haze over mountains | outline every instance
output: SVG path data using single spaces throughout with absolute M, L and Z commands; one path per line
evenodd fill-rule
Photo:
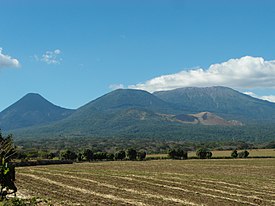
M 226 87 L 217 87 L 197 88 L 191 87 L 189 88 L 183 88 L 167 91 L 156 92 L 152 94 L 148 92 L 140 90 L 124 89 L 115 90 L 92 101 L 76 110 L 65 109 L 54 105 L 46 100 L 38 94 L 28 94 L 17 102 L 0 113 L 0 127 L 4 130 L 13 130 L 20 136 L 43 136 L 41 137 L 66 135 L 77 136 L 129 136 L 133 135 L 154 136 L 160 136 L 170 134 L 174 134 L 175 132 L 186 128 L 186 125 L 203 125 L 240 126 L 253 123 L 275 122 L 275 103 L 265 101 L 251 97 Z

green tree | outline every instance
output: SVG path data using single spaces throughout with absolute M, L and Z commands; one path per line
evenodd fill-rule
M 138 160 L 144 160 L 146 157 L 146 152 L 142 150 L 138 152 L 137 155 Z
M 92 151 L 93 150 L 87 149 L 85 149 L 83 153 L 84 158 L 88 161 L 92 161 L 93 159 L 93 155 L 94 155 Z
M 83 157 L 83 153 L 79 152 L 77 155 L 77 159 L 79 162 L 83 161 L 84 155 Z
M 168 152 L 168 157 L 172 159 L 176 159 L 177 155 L 177 153 L 175 149 L 170 149 Z
M 135 149 L 131 148 L 129 149 L 127 149 L 126 154 L 129 160 L 136 160 L 137 156 L 137 151 Z
M 114 154 L 112 153 L 108 153 L 106 157 L 107 160 L 112 160 L 110 161 L 114 160 Z
M 246 150 L 239 153 L 239 158 L 247 158 L 249 156 L 249 152 Z
M 201 159 L 204 159 L 209 158 L 209 160 L 212 156 L 212 153 L 209 149 L 205 148 L 201 148 L 196 151 L 196 155 Z
M 75 161 L 77 158 L 78 157 L 76 153 L 70 150 L 67 150 L 61 153 L 61 159 L 66 160 L 70 160 Z
M 126 155 L 125 151 L 123 150 L 121 150 L 115 153 L 115 160 L 121 160 L 125 159 Z
M 16 149 L 13 143 L 13 140 L 12 135 L 8 135 L 7 137 L 3 137 L 0 129 L 0 179 L 1 189 L 0 194 L 2 199 L 7 197 L 6 196 L 6 195 L 16 193 L 17 189 L 14 183 L 15 179 L 15 167 L 10 164 L 10 160 L 14 157 L 16 156 Z
M 233 158 L 237 158 L 238 157 L 238 153 L 237 150 L 233 150 L 235 151 L 232 151 L 231 156 Z
M 186 159 L 188 158 L 188 154 L 187 151 L 186 151 L 182 149 L 178 148 L 179 149 L 172 149 L 168 151 L 168 157 L 174 159 Z

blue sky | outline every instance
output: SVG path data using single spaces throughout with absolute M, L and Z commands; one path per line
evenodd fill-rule
M 221 0 L 192 0 L 188 1 L 180 0 L 97 0 L 58 0 L 54 1 L 46 0 L 0 0 L 0 16 L 1 20 L 0 33 L 0 111 L 16 101 L 29 92 L 39 93 L 47 99 L 57 105 L 69 108 L 76 108 L 118 87 L 143 89 L 151 91 L 170 89 L 185 86 L 207 86 L 220 85 L 229 86 L 260 98 L 268 98 L 275 101 L 275 25 L 275 1 L 267 0 L 233 0 L 229 1 Z

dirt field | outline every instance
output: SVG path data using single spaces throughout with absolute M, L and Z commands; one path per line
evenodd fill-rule
M 57 165 L 17 168 L 17 185 L 21 195 L 29 195 L 38 197 L 49 200 L 56 205 L 170 205 L 213 205 L 217 206 L 226 205 L 275 205 L 275 159 L 229 159 L 227 160 L 172 160 L 136 161 L 122 161 L 90 163 L 81 163 L 70 165 Z

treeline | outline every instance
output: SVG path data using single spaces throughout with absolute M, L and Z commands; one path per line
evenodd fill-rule
M 43 152 L 44 153 L 50 151 L 57 151 L 70 150 L 78 152 L 87 148 L 92 148 L 93 151 L 97 152 L 101 152 L 114 153 L 119 150 L 125 148 L 134 148 L 138 151 L 143 150 L 147 152 L 147 154 L 163 154 L 172 149 L 180 147 L 187 151 L 195 151 L 200 148 L 208 148 L 212 150 L 235 150 L 233 149 L 242 150 L 254 149 L 269 148 L 275 148 L 275 142 L 273 141 L 265 143 L 257 144 L 253 142 L 247 141 L 241 141 L 236 139 L 231 141 L 222 141 L 218 139 L 215 141 L 194 141 L 179 139 L 157 138 L 159 139 L 151 138 L 118 138 L 114 137 L 110 138 L 96 137 L 73 137 L 75 138 L 67 137 L 59 137 L 57 138 L 44 138 L 18 140 L 14 143 L 24 151 L 35 156 L 44 156 Z

